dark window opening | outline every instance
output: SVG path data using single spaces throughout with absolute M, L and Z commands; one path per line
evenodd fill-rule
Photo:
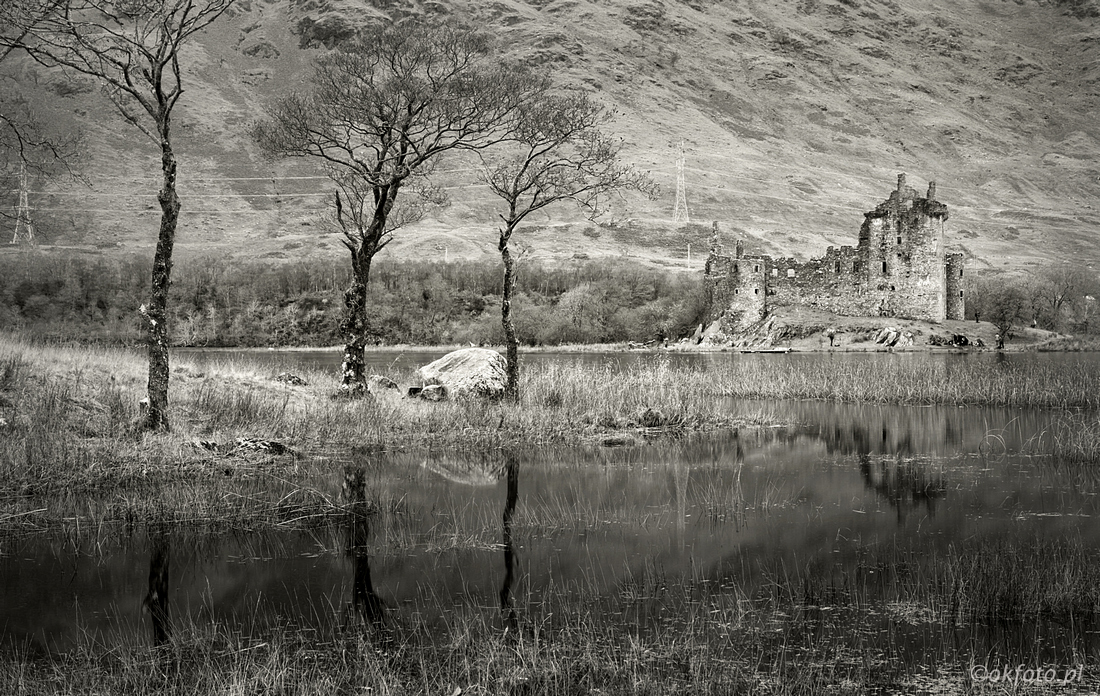
M 959 273 L 959 277 L 963 277 L 963 269 L 960 269 Z
M 882 272 L 885 273 L 887 272 L 887 263 L 888 262 L 884 261 L 882 263 Z
M 738 265 L 735 263 L 733 266 L 733 271 L 734 273 L 738 273 Z
M 899 236 L 897 238 L 897 244 L 902 244 L 902 238 L 903 237 Z
M 841 266 L 840 262 L 836 262 L 835 267 L 835 272 L 840 274 L 841 270 Z
M 891 291 L 895 291 L 896 289 L 894 285 L 891 285 L 890 288 Z
M 759 288 L 754 288 L 754 294 L 759 294 Z
M 753 270 L 754 272 L 758 272 L 759 270 L 759 266 L 754 266 Z
M 961 290 L 960 289 L 959 294 L 960 298 L 963 297 L 963 291 Z
M 854 261 L 856 262 L 853 262 L 853 272 L 858 272 L 860 269 L 860 264 L 858 261 Z

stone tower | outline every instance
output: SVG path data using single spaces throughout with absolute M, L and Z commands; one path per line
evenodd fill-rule
M 858 245 L 865 259 L 867 291 L 880 298 L 880 314 L 941 321 L 947 318 L 944 237 L 944 224 L 948 217 L 947 206 L 935 200 L 935 184 L 931 182 L 926 197 L 920 197 L 916 190 L 906 185 L 906 176 L 900 174 L 897 187 L 888 199 L 866 214 L 860 233 Z

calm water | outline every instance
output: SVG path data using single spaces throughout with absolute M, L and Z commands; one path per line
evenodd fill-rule
M 1033 444 L 1055 416 L 1038 410 L 862 406 L 804 402 L 731 402 L 730 409 L 768 410 L 800 425 L 750 434 L 723 433 L 631 448 L 559 448 L 477 458 L 401 454 L 363 459 L 368 498 L 381 500 L 388 511 L 353 531 L 361 546 L 349 550 L 349 530 L 338 525 L 321 531 L 226 535 L 198 540 L 185 532 L 158 539 L 110 534 L 78 544 L 30 537 L 3 541 L 0 580 L 7 600 L 0 609 L 0 640 L 63 650 L 90 633 L 107 643 L 148 640 L 150 618 L 142 610 L 153 554 L 169 554 L 170 613 L 174 621 L 213 622 L 260 635 L 279 624 L 331 633 L 368 601 L 396 623 L 444 626 L 454 611 L 481 611 L 499 622 L 502 600 L 520 614 L 536 614 L 547 595 L 605 606 L 607 620 L 645 630 L 682 619 L 682 607 L 671 607 L 661 587 L 689 584 L 689 593 L 757 598 L 776 591 L 777 577 L 804 569 L 834 577 L 839 588 L 847 577 L 876 572 L 867 559 L 914 551 L 927 557 L 957 546 L 1019 538 L 1044 544 L 1076 539 L 1088 550 L 1100 549 L 1096 480 L 1023 455 L 1004 455 Z M 975 653 L 1022 651 L 1054 663 L 1100 655 L 1098 634 L 1087 626 L 963 627 L 930 626 L 897 613 L 893 584 L 885 581 L 872 598 L 870 624 L 931 661 L 953 641 L 970 645 Z M 736 359 L 822 359 L 816 356 L 741 356 L 737 355 L 673 355 L 673 359 L 714 366 Z M 255 354 L 275 366 L 313 364 L 309 353 Z M 993 356 L 852 355 L 852 359 L 968 360 Z M 646 357 L 532 354 L 527 359 L 638 360 Z M 327 495 L 338 496 L 343 483 L 342 472 L 316 483 Z M 323 352 L 319 364 L 336 368 L 338 353 Z M 422 362 L 437 356 L 408 353 L 401 359 Z

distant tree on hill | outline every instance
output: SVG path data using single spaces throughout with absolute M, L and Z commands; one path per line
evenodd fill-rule
M 483 179 L 508 208 L 500 216 L 503 224 L 498 230 L 498 245 L 504 268 L 501 320 L 507 349 L 507 376 L 506 397 L 518 398 L 518 338 L 512 316 L 512 294 L 516 286 L 516 261 L 509 248 L 511 236 L 527 216 L 550 205 L 571 200 L 592 214 L 598 213 L 610 194 L 629 188 L 655 193 L 656 188 L 647 176 L 620 162 L 620 145 L 601 130 L 610 117 L 601 106 L 582 93 L 565 96 L 547 95 L 518 109 L 512 134 L 502 146 L 503 154 L 484 153 Z
M 47 68 L 57 66 L 97 79 L 124 119 L 156 144 L 161 154 L 162 185 L 158 195 L 161 218 L 153 263 L 150 301 L 140 310 L 147 323 L 149 364 L 148 405 L 143 424 L 145 428 L 168 430 L 169 368 L 167 306 L 176 229 L 181 204 L 176 191 L 177 163 L 171 140 L 171 115 L 183 92 L 180 57 L 185 44 L 197 33 L 218 19 L 235 0 L 19 0 L 8 5 L 5 18 L 10 27 L 3 35 L 4 47 L 20 49 Z
M 391 241 L 394 230 L 418 216 L 416 205 L 395 208 L 400 191 L 423 183 L 440 157 L 454 151 L 481 149 L 502 141 L 519 108 L 546 90 L 546 80 L 516 65 L 505 64 L 486 35 L 455 23 L 425 24 L 410 20 L 401 23 L 373 26 L 317 60 L 308 88 L 279 100 L 269 109 L 269 118 L 253 127 L 254 138 L 271 155 L 317 158 L 336 186 L 336 217 L 351 257 L 353 277 L 344 297 L 342 387 L 356 393 L 365 390 L 364 350 L 368 331 L 367 287 L 372 259 Z

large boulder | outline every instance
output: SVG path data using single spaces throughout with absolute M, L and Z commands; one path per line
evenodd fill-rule
M 467 348 L 452 352 L 429 364 L 418 369 L 417 374 L 425 386 L 440 385 L 445 389 L 448 398 L 458 399 L 474 396 L 495 398 L 503 395 L 507 381 L 506 360 L 501 354 L 493 350 L 481 348 Z

